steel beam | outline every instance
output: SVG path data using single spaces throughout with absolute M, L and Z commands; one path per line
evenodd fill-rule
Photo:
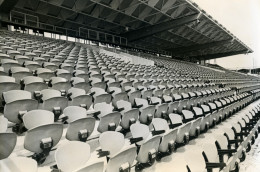
M 183 54 L 187 52 L 190 52 L 198 50 L 206 49 L 216 46 L 224 45 L 230 43 L 231 43 L 232 39 L 227 39 L 229 40 L 224 40 L 218 41 L 202 44 L 198 44 L 190 46 L 178 48 L 172 49 L 167 49 L 167 51 L 170 51 L 174 53 L 172 54 Z
M 199 17 L 199 14 L 194 14 L 192 15 L 191 15 L 180 18 L 175 19 L 157 24 L 149 26 L 144 27 L 139 29 L 127 32 L 123 34 L 122 35 L 122 36 L 127 38 L 129 42 L 130 41 L 135 41 L 148 37 L 157 33 L 158 33 L 172 29 L 194 21 Z
M 191 58 L 199 60 L 206 60 L 220 58 L 230 56 L 241 54 L 247 53 L 249 51 L 247 50 L 242 50 L 240 51 L 235 51 L 223 53 L 211 54 L 204 55 L 198 56 L 192 56 L 188 57 Z

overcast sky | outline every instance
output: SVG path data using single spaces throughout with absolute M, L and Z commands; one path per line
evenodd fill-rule
M 217 64 L 218 64 L 226 68 L 247 67 L 253 67 L 253 58 L 254 60 L 255 67 L 260 67 L 260 0 L 192 0 L 195 2 L 203 9 L 215 19 L 230 31 L 255 52 L 247 55 L 239 55 L 228 57 L 221 58 L 217 59 Z

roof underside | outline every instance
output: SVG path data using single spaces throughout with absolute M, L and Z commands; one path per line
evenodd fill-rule
M 164 50 L 172 53 L 173 56 L 181 58 L 202 59 L 210 59 L 244 53 L 249 53 L 253 51 L 249 48 L 210 16 L 207 14 L 194 3 L 187 0 L 18 0 L 13 10 L 36 16 L 38 16 L 40 22 L 56 26 L 77 30 L 81 27 L 88 28 L 124 37 L 128 40 L 128 46 L 137 47 L 153 51 L 158 50 Z

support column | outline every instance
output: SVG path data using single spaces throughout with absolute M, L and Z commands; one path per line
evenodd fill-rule
M 200 60 L 200 65 L 205 65 L 205 60 Z

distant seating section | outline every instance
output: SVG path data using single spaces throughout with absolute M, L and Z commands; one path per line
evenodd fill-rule
M 98 47 L 6 31 L 0 31 L 0 111 L 0 171 L 30 171 L 58 169 L 64 171 L 125 172 L 131 170 L 139 171 L 153 165 L 160 166 L 162 157 L 174 155 L 171 162 L 177 172 L 211 171 L 215 170 L 224 172 L 235 171 L 239 169 L 239 162 L 243 161 L 259 133 L 260 105 L 260 89 L 259 78 L 236 73 L 228 70 L 217 70 L 187 62 L 153 56 L 145 57 L 155 62 L 155 66 L 127 64 L 119 58 L 100 53 Z M 196 144 L 188 144 L 192 139 L 196 139 Z

